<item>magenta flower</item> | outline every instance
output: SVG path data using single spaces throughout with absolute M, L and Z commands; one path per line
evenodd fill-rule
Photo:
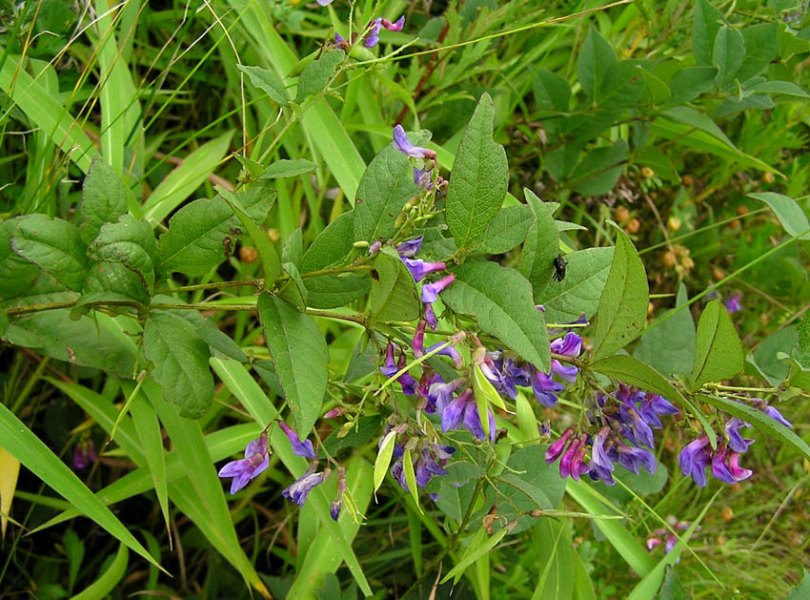
M 311 460 L 316 457 L 312 443 L 310 440 L 306 439 L 302 442 L 296 432 L 281 420 L 278 425 L 286 435 L 290 441 L 295 454 Z
M 394 128 L 393 133 L 393 141 L 399 151 L 408 156 L 413 158 L 430 159 L 436 159 L 436 152 L 426 148 L 415 146 L 409 141 L 405 132 L 405 131 L 401 125 L 397 124 Z
M 403 14 L 397 21 L 393 22 L 387 19 L 379 17 L 371 21 L 364 39 L 364 46 L 367 48 L 371 48 L 375 46 L 379 43 L 379 34 L 381 29 L 384 28 L 387 30 L 397 32 L 403 30 L 405 19 Z
M 712 473 L 717 479 L 726 483 L 733 484 L 746 479 L 753 475 L 751 470 L 740 467 L 738 463 L 739 457 L 739 453 L 723 448 L 718 448 L 715 452 L 712 459 Z
M 562 434 L 560 438 L 551 444 L 547 450 L 544 457 L 546 462 L 550 464 L 557 460 L 562 454 L 569 440 L 575 431 L 569 428 Z
M 269 459 L 267 439 L 267 435 L 264 431 L 258 439 L 251 441 L 248 445 L 245 451 L 245 458 L 229 462 L 218 471 L 218 476 L 222 478 L 233 477 L 229 493 L 234 494 L 243 488 L 254 478 L 264 471 L 269 466 Z
M 326 469 L 325 471 L 316 473 L 314 471 L 317 465 L 313 464 L 309 468 L 301 477 L 289 486 L 282 492 L 282 496 L 296 503 L 300 506 L 303 505 L 312 489 L 323 482 L 330 475 L 330 469 Z

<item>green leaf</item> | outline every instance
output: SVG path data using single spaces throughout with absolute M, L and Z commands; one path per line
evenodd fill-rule
M 71 364 L 99 369 L 123 377 L 131 377 L 135 369 L 137 350 L 130 334 L 134 328 L 125 317 L 114 318 L 102 313 L 95 313 L 92 317 L 84 315 L 76 320 L 71 318 L 70 309 L 57 309 L 23 316 L 12 321 L 3 337 L 11 344 L 34 349 L 46 355 Z
M 531 210 L 529 206 L 521 204 L 521 205 L 502 208 L 488 225 L 481 241 L 480 249 L 484 252 L 492 254 L 501 254 L 513 249 L 525 240 L 533 220 Z
M 261 260 L 264 283 L 263 284 L 264 289 L 269 289 L 281 273 L 281 264 L 278 252 L 263 228 L 252 219 L 250 215 L 241 208 L 236 195 L 221 189 L 221 195 L 247 231 L 252 242 L 257 249 Z
M 682 405 L 687 402 L 684 396 L 665 378 L 650 366 L 628 355 L 612 355 L 592 363 L 592 369 L 609 377 L 616 379 L 645 391 L 656 393 L 671 401 Z
M 801 600 L 810 596 L 810 571 L 804 568 L 804 575 L 801 582 L 794 587 L 786 598 L 785 600 Z
M 577 72 L 580 84 L 587 97 L 594 102 L 599 102 L 600 88 L 610 67 L 617 62 L 615 51 L 595 28 L 590 27 L 588 33 L 577 60 Z
M 660 324 L 654 322 L 643 334 L 634 349 L 633 354 L 636 358 L 648 364 L 662 373 L 669 375 L 688 375 L 694 361 L 694 352 L 696 332 L 696 328 L 691 312 L 686 309 L 679 309 L 687 303 L 686 286 L 680 283 L 675 309 L 660 316 Z
M 36 266 L 66 288 L 77 291 L 82 289 L 87 270 L 85 245 L 82 241 L 78 229 L 72 224 L 61 219 L 53 219 L 41 214 L 33 214 L 13 219 L 14 227 L 10 241 L 12 252 Z
M 594 332 L 592 338 L 593 352 L 592 357 L 594 361 L 612 354 L 634 340 L 641 332 L 645 324 L 649 299 L 648 283 L 644 268 L 632 243 L 624 232 L 618 232 L 618 238 L 609 274 L 599 304 Z
M 729 147 L 736 150 L 736 148 L 731 141 L 712 119 L 692 108 L 687 106 L 677 106 L 661 113 L 662 116 L 675 122 L 690 126 L 706 133 L 719 140 Z
M 408 321 L 418 319 L 421 309 L 420 298 L 413 277 L 398 256 L 392 256 L 384 251 L 379 253 L 374 262 L 374 267 L 371 273 L 371 288 L 368 304 L 368 313 L 371 319 L 376 322 L 395 321 Z
M 682 104 L 690 101 L 715 87 L 715 80 L 717 73 L 717 68 L 710 66 L 696 66 L 683 69 L 676 72 L 670 84 L 672 95 L 668 104 Z
M 204 415 L 213 400 L 214 388 L 214 379 L 208 367 L 210 352 L 207 344 L 198 335 L 193 325 L 185 319 L 168 311 L 151 311 L 146 321 L 143 338 L 144 354 L 150 364 L 149 373 L 160 385 L 166 399 L 178 406 L 182 415 L 188 418 L 195 419 Z
M 320 415 L 328 380 L 327 364 L 329 359 L 328 350 L 322 333 L 311 318 L 299 312 L 291 305 L 265 292 L 258 299 L 258 312 L 275 369 L 296 423 L 299 435 L 307 436 Z
M 713 300 L 706 306 L 699 320 L 697 332 L 695 358 L 690 377 L 692 389 L 697 389 L 705 383 L 719 381 L 732 378 L 743 370 L 744 364 L 744 356 L 740 340 L 729 315 L 722 303 L 718 300 Z
M 798 342 L 795 354 L 795 358 L 797 362 L 806 367 L 810 368 L 810 313 L 806 312 L 805 313 L 798 323 Z
M 810 97 L 810 93 L 792 82 L 786 81 L 767 81 L 756 84 L 749 88 L 750 92 L 760 94 L 758 93 L 779 95 L 780 94 L 806 98 Z
M 758 372 L 773 386 L 778 386 L 788 378 L 790 363 L 783 358 L 796 350 L 798 345 L 799 335 L 797 326 L 789 326 L 777 330 L 763 339 L 751 353 L 747 356 L 746 360 L 755 366 Z
M 706 0 L 698 0 L 695 7 L 695 15 L 693 23 L 692 42 L 693 51 L 699 65 L 711 65 L 715 39 L 717 38 L 717 33 L 725 22 L 725 18 L 721 12 L 715 8 Z
M 97 261 L 121 265 L 136 276 L 146 292 L 151 295 L 154 289 L 155 277 L 155 264 L 157 252 L 155 236 L 151 227 L 145 220 L 137 220 L 129 215 L 123 215 L 118 222 L 101 225 L 97 238 L 88 248 L 87 252 L 90 258 Z
M 375 494 L 382 484 L 389 467 L 393 454 L 396 443 L 397 430 L 393 429 L 386 434 L 380 445 L 377 456 L 374 463 L 373 478 L 374 485 L 373 489 Z
M 552 209 L 529 190 L 525 188 L 526 201 L 531 211 L 530 227 L 523 247 L 518 269 L 532 285 L 535 297 L 539 298 L 541 293 L 548 285 L 555 270 L 554 261 L 560 253 L 559 242 L 559 234 L 554 220 L 552 216 Z
M 717 77 L 717 81 L 720 86 L 724 86 L 732 81 L 742 64 L 746 51 L 745 41 L 742 33 L 725 25 L 718 30 L 714 43 L 713 55 L 712 56 L 713 64 L 718 68 Z
M 79 229 L 82 240 L 87 244 L 91 243 L 96 237 L 102 225 L 114 222 L 127 212 L 131 194 L 119 177 L 108 163 L 97 156 L 91 164 L 83 185 L 81 200 L 78 211 Z
M 48 140 L 61 149 L 84 173 L 89 170 L 92 159 L 98 156 L 98 152 L 86 133 L 83 125 L 75 120 L 65 106 L 65 102 L 56 94 L 51 94 L 43 83 L 29 74 L 25 65 L 27 59 L 22 62 L 20 57 L 11 55 L 5 46 L 0 71 L 0 89 L 7 94 L 17 107 L 24 112 L 34 126 L 43 132 L 48 132 Z
M 806 459 L 810 459 L 810 446 L 804 440 L 791 430 L 761 411 L 741 403 L 725 397 L 721 397 L 704 394 L 698 394 L 699 399 L 727 413 L 737 417 L 749 423 L 760 432 L 779 441 L 783 444 L 792 448 L 803 455 Z
M 463 252 L 478 248 L 489 224 L 494 219 L 502 204 L 508 188 L 508 164 L 504 148 L 493 140 L 493 122 L 495 110 L 492 98 L 486 92 L 481 98 L 462 137 L 453 162 L 452 176 L 449 185 L 445 212 L 447 224 L 458 248 Z
M 311 161 L 304 159 L 281 159 L 268 166 L 257 179 L 272 179 L 294 177 L 311 172 L 317 169 L 317 165 Z
M 336 49 L 325 52 L 320 58 L 313 61 L 306 66 L 302 72 L 299 79 L 297 92 L 295 100 L 299 103 L 306 99 L 309 96 L 322 92 L 326 87 L 334 75 L 338 65 L 345 59 L 345 54 L 342 50 Z
M 537 534 L 541 542 L 538 546 L 538 564 L 543 566 L 541 574 L 532 596 L 533 600 L 555 599 L 560 600 L 567 598 L 572 598 L 574 584 L 574 580 L 571 576 L 572 564 L 575 558 L 570 527 L 566 522 L 559 522 L 548 519 L 544 519 L 538 526 Z
M 574 170 L 576 177 L 570 181 L 573 190 L 583 195 L 592 196 L 605 194 L 612 190 L 624 170 L 623 164 L 627 157 L 628 145 L 623 139 L 619 139 L 610 146 L 597 148 L 588 152 L 585 156 L 576 166 Z
M 344 263 L 353 249 L 354 210 L 340 215 L 321 232 L 307 249 L 302 259 L 301 272 L 306 273 L 323 269 Z
M 179 210 L 170 220 L 168 232 L 161 236 L 159 243 L 160 267 L 163 273 L 180 272 L 189 276 L 202 276 L 228 258 L 223 241 L 227 238 L 237 239 L 241 237 L 241 222 L 223 197 L 219 195 L 212 199 L 200 199 L 192 201 Z M 256 222 L 263 222 L 276 196 L 265 185 L 259 184 L 235 194 L 245 212 Z
M 471 542 L 467 550 L 462 558 L 442 579 L 439 583 L 444 583 L 454 578 L 457 582 L 464 573 L 468 567 L 481 558 L 488 555 L 506 535 L 508 530 L 504 527 L 487 539 L 485 529 L 480 529 L 477 533 L 473 534 L 475 542 Z
M 745 27 L 742 32 L 746 54 L 743 62 L 736 74 L 737 80 L 744 82 L 757 75 L 765 69 L 777 55 L 779 50 L 779 26 L 775 23 L 761 23 Z
M 545 69 L 539 69 L 536 74 L 533 81 L 533 89 L 537 110 L 549 112 L 564 113 L 568 111 L 571 92 L 569 84 L 565 79 L 554 73 Z
M 147 201 L 143 206 L 144 212 L 144 217 L 155 222 L 161 222 L 170 214 L 185 200 L 197 190 L 216 169 L 227 153 L 233 132 L 230 131 L 208 142 L 185 157 L 183 163 L 168 174 L 154 190 Z
M 130 414 L 142 448 L 165 524 L 167 532 L 170 532 L 168 483 L 162 434 L 157 414 L 143 394 L 135 394 L 130 404 Z
M 211 465 L 212 459 L 205 442 L 200 423 L 182 418 L 176 407 L 168 404 L 154 384 L 148 380 L 144 383 L 143 390 L 158 414 L 178 455 L 185 476 L 170 483 L 170 496 L 175 504 L 188 516 L 212 544 L 234 567 L 242 576 L 244 580 L 266 598 L 270 596 L 250 560 L 242 550 L 220 481 Z
M 536 300 L 544 306 L 547 322 L 566 323 L 575 322 L 584 312 L 588 319 L 595 314 L 609 273 L 615 248 L 607 248 L 591 248 L 571 253 L 565 256 L 567 263 L 566 276 L 561 283 L 553 279 Z
M 122 523 L 84 483 L 21 421 L 5 406 L 0 403 L 0 437 L 3 441 L 3 447 L 14 456 L 28 469 L 63 497 L 123 544 L 157 567 L 163 569 Z
M 463 265 L 453 270 L 457 279 L 441 294 L 441 300 L 455 312 L 474 316 L 482 330 L 498 338 L 504 344 L 544 373 L 549 370 L 550 353 L 548 337 L 543 314 L 536 309 L 532 295 L 531 284 L 516 271 L 491 262 L 478 262 Z
M 288 105 L 291 99 L 289 94 L 283 82 L 270 70 L 255 66 L 247 66 L 238 64 L 237 68 L 248 76 L 253 85 L 267 94 L 271 100 L 282 106 Z
M 96 600 L 107 597 L 119 584 L 126 574 L 128 563 L 129 554 L 126 546 L 122 542 L 114 558 L 103 572 L 95 580 L 92 584 L 77 594 L 72 596 L 73 600 Z
M 747 196 L 766 203 L 776 215 L 783 228 L 790 236 L 805 240 L 810 240 L 810 222 L 802 209 L 795 200 L 787 196 L 781 194 L 770 192 L 764 192 L 762 193 L 751 193 Z
M 654 568 L 654 562 L 648 553 L 638 542 L 635 535 L 630 533 L 622 520 L 598 517 L 614 516 L 606 512 L 606 507 L 610 506 L 609 502 L 590 485 L 584 481 L 576 481 L 569 479 L 566 485 L 566 491 L 580 506 L 594 518 L 593 524 L 608 540 L 631 568 L 638 574 L 643 577 Z
M 315 277 L 307 277 L 303 280 L 307 290 L 308 306 L 313 308 L 326 309 L 342 307 L 367 294 L 371 288 L 371 281 L 367 273 L 344 273 L 335 275 L 323 275 Z
M 294 263 L 289 262 L 285 262 L 282 266 L 283 271 L 289 276 L 289 280 L 280 292 L 280 296 L 295 306 L 298 310 L 303 311 L 308 304 L 308 298 L 309 294 L 306 285 Z
M 370 163 L 363 176 L 357 191 L 357 199 L 353 224 L 353 241 L 385 241 L 392 237 L 397 229 L 395 222 L 407 202 L 418 193 L 418 187 L 414 183 L 408 158 L 396 149 L 393 144 L 389 144 Z
M 408 489 L 418 509 L 421 511 L 419 504 L 419 490 L 416 479 L 412 456 L 410 448 L 405 447 L 403 458 L 403 472 Z

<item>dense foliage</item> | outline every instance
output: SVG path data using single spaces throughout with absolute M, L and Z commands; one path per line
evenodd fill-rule
M 123 597 L 134 593 L 208 597 L 728 598 L 807 598 L 810 357 L 810 159 L 803 151 L 810 133 L 810 12 L 794 0 L 561 2 L 216 0 L 203 2 L 0 2 L 0 382 L 0 514 L 4 536 L 0 582 L 4 597 Z

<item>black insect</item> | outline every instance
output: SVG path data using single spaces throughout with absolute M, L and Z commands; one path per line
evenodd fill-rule
M 553 264 L 555 271 L 553 275 L 554 280 L 561 282 L 565 278 L 566 274 L 566 269 L 568 262 L 561 254 L 554 259 Z

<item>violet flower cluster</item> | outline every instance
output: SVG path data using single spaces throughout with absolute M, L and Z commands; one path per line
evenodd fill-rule
M 328 478 L 331 472 L 329 467 L 318 473 L 318 461 L 312 442 L 308 439 L 301 440 L 296 431 L 281 420 L 279 426 L 289 440 L 293 453 L 311 461 L 304 474 L 282 491 L 282 496 L 302 506 L 312 490 Z M 257 439 L 250 442 L 245 451 L 244 458 L 232 461 L 223 466 L 217 474 L 222 478 L 232 478 L 230 493 L 234 494 L 245 487 L 253 479 L 266 470 L 269 464 L 269 454 L 268 435 L 265 429 Z M 342 497 L 346 490 L 345 473 L 341 466 L 339 470 L 338 493 L 336 501 L 330 506 L 330 513 L 333 519 L 338 520 L 342 503 Z
M 677 414 L 679 410 L 660 395 L 644 392 L 620 383 L 618 389 L 611 395 L 597 394 L 595 405 L 588 411 L 588 421 L 593 428 L 592 432 L 576 432 L 570 427 L 546 450 L 545 459 L 549 464 L 561 457 L 559 469 L 562 477 L 571 477 L 576 480 L 587 473 L 592 480 L 600 480 L 609 485 L 615 485 L 613 474 L 617 464 L 638 475 L 641 467 L 653 474 L 656 469 L 653 429 L 662 428 L 661 416 Z M 586 455 L 590 449 L 591 460 L 586 463 Z

